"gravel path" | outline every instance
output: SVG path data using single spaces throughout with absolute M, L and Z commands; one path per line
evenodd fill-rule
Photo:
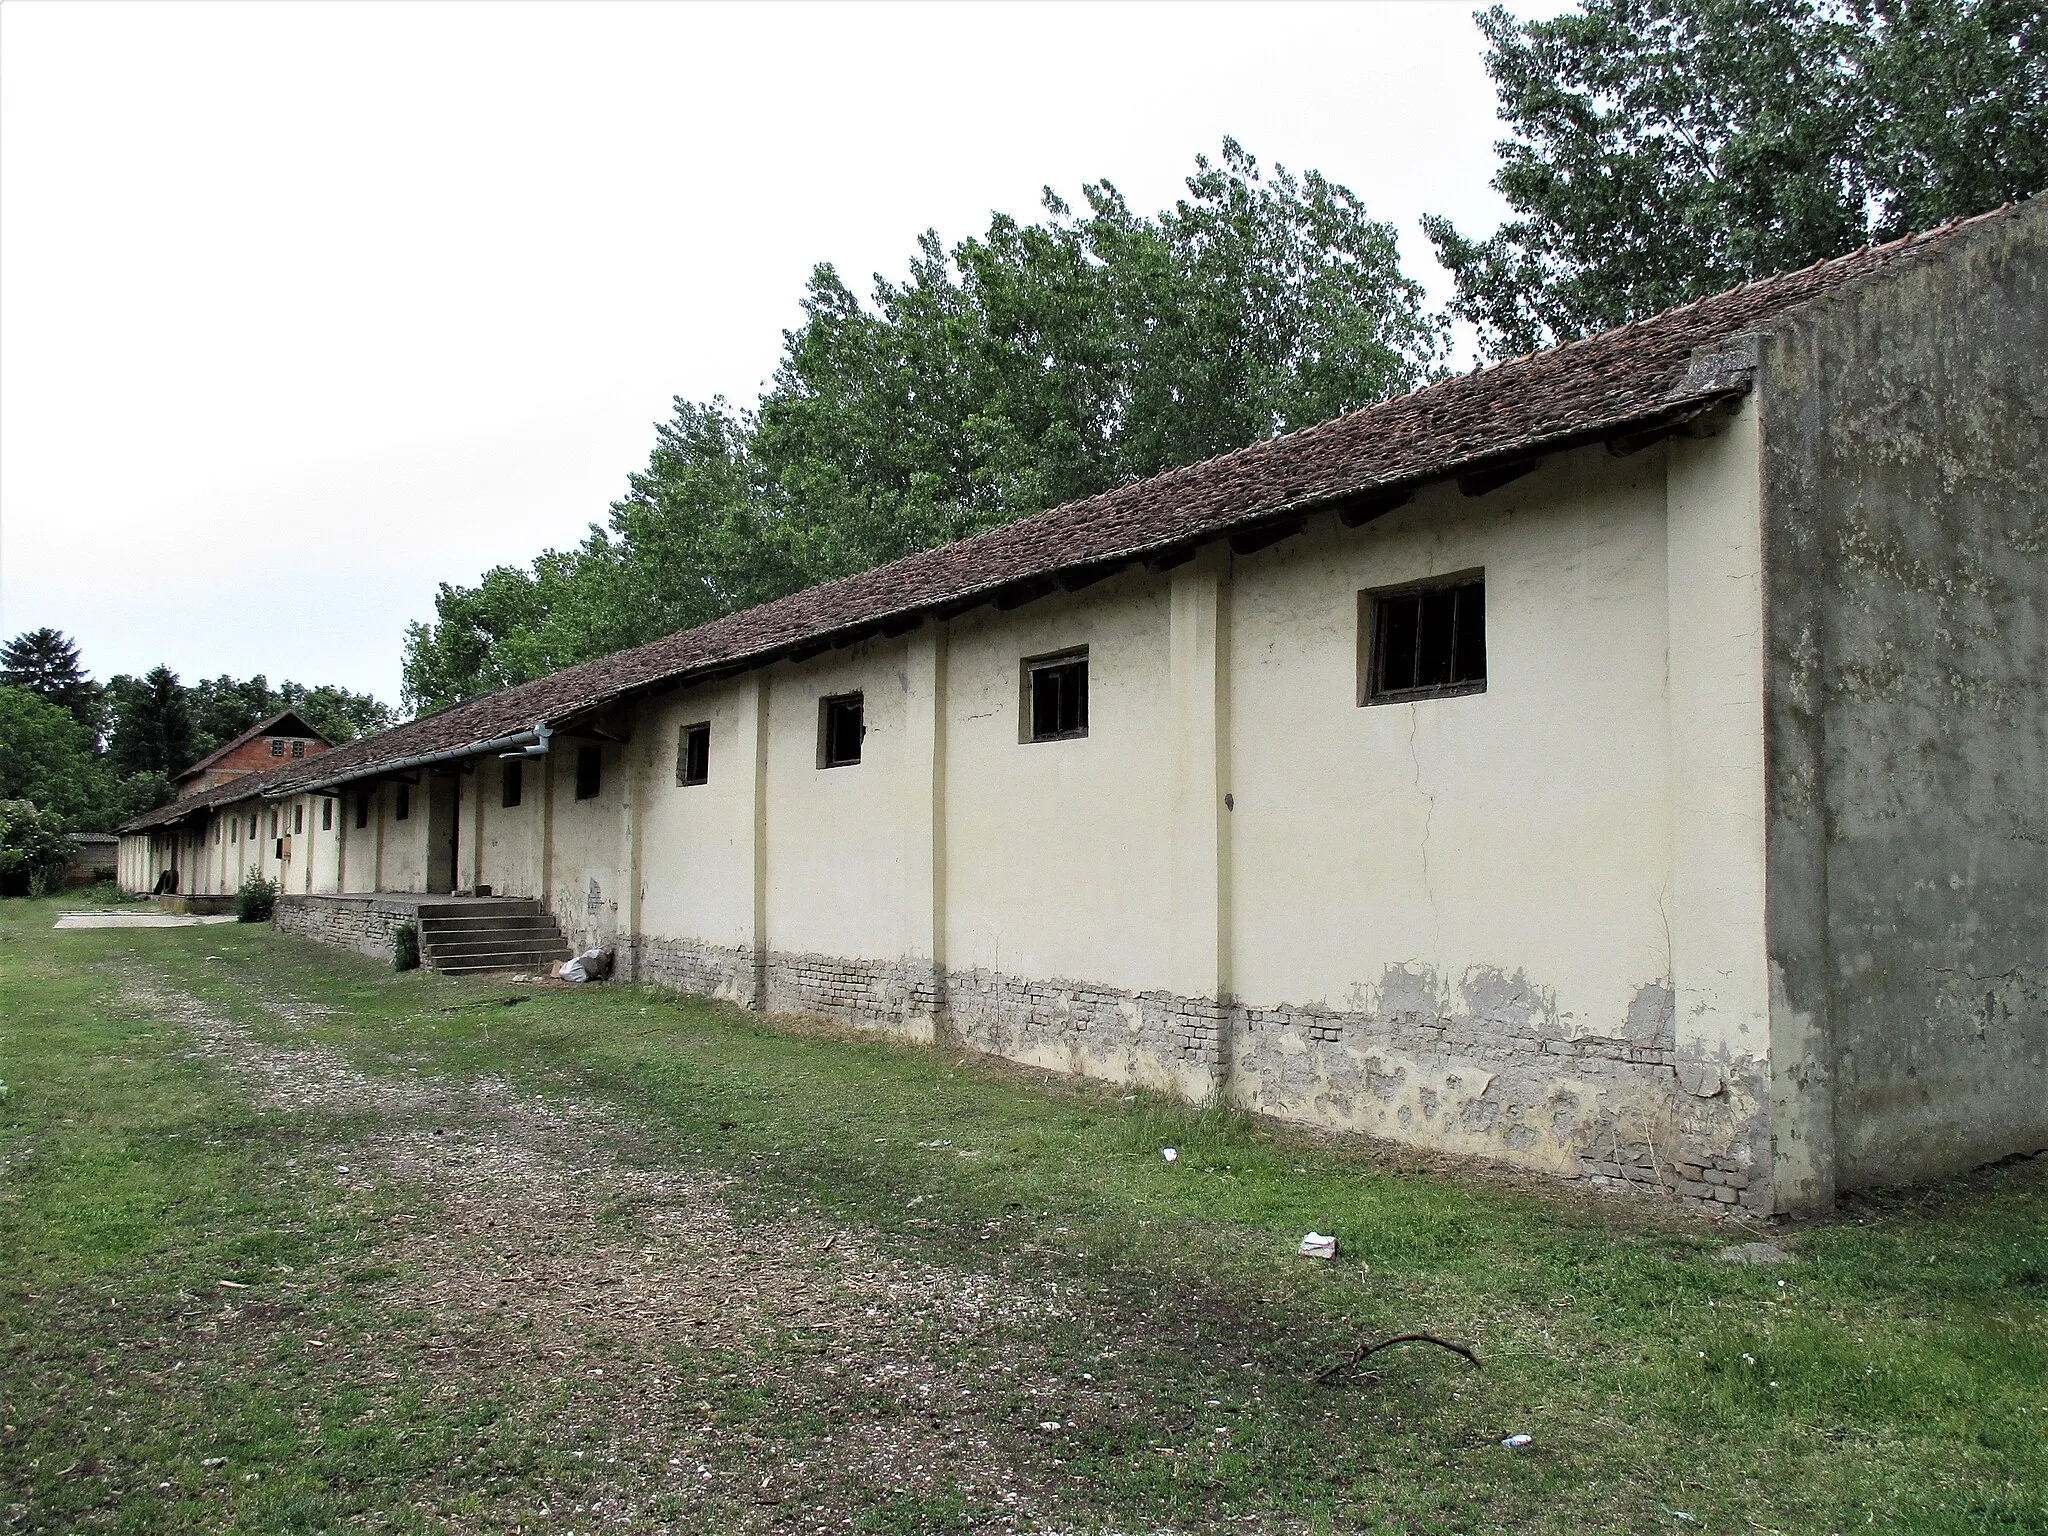
M 648 1165 L 629 1128 L 600 1105 L 521 1094 L 499 1079 L 367 1075 L 319 1043 L 277 1044 L 157 978 L 135 975 L 126 987 L 131 1004 L 188 1032 L 197 1055 L 242 1079 L 262 1109 L 303 1118 L 315 1134 L 301 1165 L 344 1197 L 416 1190 L 418 1207 L 388 1217 L 376 1242 L 381 1309 L 431 1317 L 430 1343 L 395 1351 L 390 1338 L 323 1339 L 335 1368 L 383 1390 L 403 1381 L 449 1399 L 545 1399 L 550 1443 L 602 1446 L 603 1471 L 569 1511 L 577 1531 L 647 1530 L 714 1519 L 721 1530 L 838 1530 L 881 1489 L 912 1497 L 954 1496 L 987 1513 L 977 1529 L 1036 1529 L 1051 1460 L 1002 1450 L 1021 1427 L 1016 1403 L 1070 1393 L 1028 1345 L 1010 1351 L 997 1381 L 949 1362 L 953 1347 L 997 1330 L 1021 1340 L 1062 1314 L 1049 1289 L 907 1261 L 854 1230 L 826 1228 L 794 1212 L 763 1224 L 740 1225 L 724 1197 L 731 1181 L 702 1171 Z M 700 1393 L 708 1380 L 773 1383 L 779 1425 L 802 1413 L 827 1427 L 801 1436 L 716 1414 Z M 321 1011 L 267 988 L 254 998 L 285 1030 Z M 439 1510 L 452 1529 L 505 1530 L 510 1509 L 462 1512 Z

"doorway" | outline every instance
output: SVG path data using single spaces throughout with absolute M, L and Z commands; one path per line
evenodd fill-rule
M 428 823 L 427 830 L 426 890 L 430 893 L 452 893 L 456 886 L 460 789 L 459 775 L 431 771 L 426 777 Z

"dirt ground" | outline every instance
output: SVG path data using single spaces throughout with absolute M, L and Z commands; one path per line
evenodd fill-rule
M 1011 1348 L 998 1386 L 944 1361 L 1014 1324 L 1051 1322 L 1063 1314 L 1056 1292 L 992 1272 L 953 1272 L 884 1255 L 859 1232 L 787 1218 L 740 1226 L 721 1197 L 725 1180 L 643 1165 L 631 1132 L 597 1106 L 524 1097 L 497 1080 L 414 1075 L 400 1086 L 364 1075 L 326 1048 L 269 1044 L 188 994 L 138 976 L 127 988 L 131 1003 L 190 1033 L 201 1056 L 247 1082 L 260 1108 L 349 1130 L 305 1150 L 306 1168 L 341 1192 L 364 1195 L 394 1182 L 417 1191 L 429 1210 L 386 1217 L 376 1256 L 382 1306 L 431 1316 L 435 1343 L 399 1356 L 373 1336 L 320 1339 L 335 1370 L 454 1403 L 518 1377 L 528 1390 L 553 1388 L 562 1432 L 595 1431 L 604 1446 L 603 1492 L 569 1509 L 527 1511 L 592 1532 L 645 1530 L 650 1522 L 709 1517 L 724 1530 L 824 1531 L 852 1524 L 857 1492 L 881 1488 L 985 1509 L 984 1530 L 1030 1520 L 1041 1478 L 1059 1459 L 1005 1455 L 984 1419 L 998 1398 L 1043 1397 L 1069 1416 L 1094 1393 Z M 773 1374 L 783 1415 L 813 1414 L 830 1424 L 816 1444 L 797 1447 L 715 1422 L 710 1401 L 691 1398 L 700 1373 L 675 1366 L 675 1342 L 725 1361 L 722 1381 Z M 224 1332 L 281 1315 L 277 1302 L 238 1305 L 231 1296 L 211 1326 Z M 489 1507 L 452 1518 L 455 1529 L 502 1531 L 522 1510 Z M 263 1003 L 287 1024 L 303 1017 L 306 1005 L 272 992 Z

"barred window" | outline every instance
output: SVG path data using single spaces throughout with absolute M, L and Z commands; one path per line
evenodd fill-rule
M 1363 617 L 1370 636 L 1363 703 L 1399 702 L 1480 692 L 1487 687 L 1484 578 L 1467 575 L 1442 581 L 1368 593 Z

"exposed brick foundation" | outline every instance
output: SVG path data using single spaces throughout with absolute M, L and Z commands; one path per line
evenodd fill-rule
M 1668 990 L 1647 985 L 1615 1035 L 1570 1035 L 1561 1029 L 1538 990 L 1517 979 L 1477 973 L 1449 987 L 1418 971 L 1400 973 L 1381 988 L 1377 1011 L 1266 1007 L 976 971 L 939 973 L 914 961 L 890 965 L 815 955 L 770 954 L 765 965 L 765 1006 L 957 1045 L 1045 1068 L 1205 1098 L 1215 1095 L 1278 1118 L 1506 1160 L 1588 1183 L 1656 1190 L 1709 1207 L 1768 1210 L 1768 1102 L 1760 1063 L 1718 1062 L 1689 1074 L 1698 1092 L 1682 1087 Z M 708 959 L 693 957 L 649 965 L 648 978 L 747 1002 L 742 952 L 725 950 Z M 692 985 L 690 974 L 704 974 L 714 985 Z
M 1498 1159 L 1596 1185 L 1656 1190 L 1713 1209 L 1771 1210 L 1767 1084 L 1761 1062 L 1691 1059 L 1674 1041 L 1671 993 L 1646 984 L 1612 1033 L 1572 1033 L 1561 1026 L 1547 993 L 1523 979 L 1475 969 L 1452 982 L 1415 967 L 1389 970 L 1366 1008 L 1261 1007 L 1061 980 L 1032 980 L 984 970 L 943 972 L 922 961 L 880 963 L 814 954 L 768 953 L 685 940 L 616 938 L 591 928 L 575 942 L 616 947 L 620 976 L 773 1011 L 816 1015 L 919 1040 L 954 1045 L 1057 1071 L 1161 1090 L 1199 1101 L 1217 1097 L 1276 1118 Z M 280 898 L 276 926 L 369 954 L 389 955 L 392 929 L 414 917 L 412 905 L 367 897 Z
M 278 931 L 298 934 L 367 955 L 389 959 L 392 954 L 392 935 L 400 924 L 417 921 L 416 904 L 388 901 L 372 894 L 359 897 L 279 895 L 272 919 Z
M 621 940 L 616 948 L 620 976 L 699 995 L 714 997 L 749 1007 L 756 1005 L 759 992 L 758 968 L 751 950 L 690 941 L 644 937 L 636 942 Z

